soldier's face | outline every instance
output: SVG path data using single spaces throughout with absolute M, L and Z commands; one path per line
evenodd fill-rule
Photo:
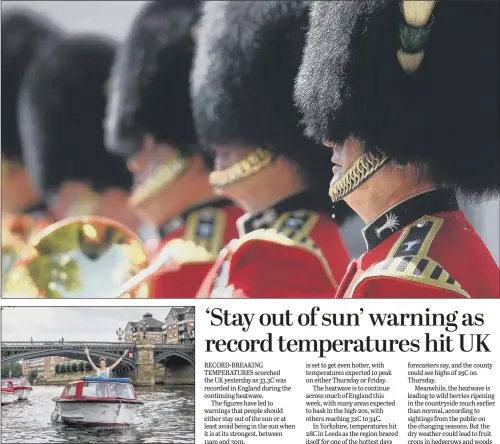
M 215 148 L 214 166 L 213 171 L 223 171 L 235 165 L 247 157 L 255 149 L 237 146 L 219 146 Z M 254 191 L 255 185 L 258 180 L 259 173 L 256 173 L 244 178 L 238 179 L 222 187 L 213 186 L 213 189 L 216 194 L 235 200 L 237 202 L 240 200 L 241 196 Z
M 145 183 L 155 171 L 159 167 L 177 154 L 177 150 L 165 144 L 161 144 L 155 143 L 151 137 L 146 137 L 141 150 L 135 155 L 128 160 L 127 165 L 129 170 L 133 176 L 133 188 L 136 189 Z
M 171 176 L 159 168 L 169 168 L 168 162 L 179 158 L 179 151 L 174 147 L 165 143 L 157 143 L 150 137 L 145 137 L 142 149 L 139 153 L 128 161 L 128 167 L 133 176 L 134 182 L 133 194 L 142 185 L 142 191 L 146 190 L 146 196 L 140 200 L 134 202 L 134 207 L 140 218 L 155 226 L 159 227 L 169 219 L 181 213 L 187 209 L 186 205 L 192 205 L 188 201 L 193 198 L 201 184 L 199 183 L 200 177 L 204 180 L 205 185 L 208 189 L 207 171 L 202 157 L 197 155 L 190 157 L 184 170 L 175 172 Z
M 303 190 L 303 180 L 295 164 L 284 157 L 279 156 L 268 162 L 264 162 L 259 166 L 249 166 L 247 162 L 240 162 L 247 159 L 250 154 L 255 153 L 255 149 L 231 146 L 221 146 L 216 148 L 215 153 L 214 171 L 222 171 L 239 164 L 228 176 L 228 182 L 220 186 L 213 185 L 214 177 L 210 177 L 215 193 L 230 199 L 246 212 L 252 212 L 267 208 L 271 204 L 281 199 L 289 192 L 288 185 L 292 183 L 298 187 L 293 191 Z
M 357 139 L 351 137 L 344 142 L 344 144 L 340 145 L 328 142 L 324 142 L 324 144 L 332 149 L 332 154 L 331 161 L 333 166 L 332 171 L 332 179 L 330 185 L 331 186 L 339 180 L 353 164 L 359 156 L 360 157 L 363 153 L 363 147 L 361 142 Z
M 152 138 L 146 136 L 141 150 L 134 156 L 128 160 L 127 165 L 129 170 L 133 176 L 133 188 L 132 193 L 152 179 L 153 175 L 158 168 L 172 158 L 177 154 L 177 150 L 165 144 L 156 144 Z M 167 203 L 171 199 L 169 185 L 159 189 L 148 197 L 135 205 L 135 208 L 140 218 L 155 226 L 159 226 L 167 220 L 169 212 Z

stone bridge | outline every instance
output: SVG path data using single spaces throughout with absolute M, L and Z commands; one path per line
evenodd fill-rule
M 144 340 L 129 343 L 120 342 L 58 341 L 17 341 L 1 342 L 1 362 L 12 362 L 52 356 L 66 357 L 72 359 L 87 360 L 84 349 L 88 346 L 90 356 L 96 365 L 100 357 L 106 358 L 109 365 L 122 356 L 125 350 L 129 349 L 129 356 L 125 357 L 114 371 L 115 375 L 127 375 L 131 373 L 137 385 L 154 385 L 155 381 L 154 374 L 154 364 L 162 364 L 165 368 L 165 384 L 194 384 L 195 352 L 194 342 L 179 344 L 149 344 Z

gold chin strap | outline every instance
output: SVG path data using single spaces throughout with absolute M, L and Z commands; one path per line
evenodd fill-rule
M 272 155 L 269 151 L 259 148 L 252 152 L 246 157 L 230 167 L 221 171 L 214 171 L 210 174 L 209 179 L 211 186 L 216 187 L 224 187 L 251 176 L 264 169 L 273 159 Z
M 370 153 L 365 153 L 356 159 L 356 160 L 346 173 L 330 187 L 329 194 L 333 202 L 336 202 L 342 199 L 356 189 L 365 181 L 382 167 L 387 162 L 388 157 L 383 154 L 376 156 Z
M 132 206 L 137 206 L 150 198 L 159 191 L 168 185 L 176 178 L 182 174 L 187 168 L 189 163 L 188 160 L 178 155 L 171 158 L 155 170 L 151 176 L 141 185 L 135 190 L 131 196 L 129 201 Z

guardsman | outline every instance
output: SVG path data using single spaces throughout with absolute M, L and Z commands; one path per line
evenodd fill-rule
M 2 194 L 1 204 L 3 212 L 14 214 L 26 214 L 38 219 L 47 217 L 45 213 L 46 208 L 38 191 L 33 185 L 28 173 L 24 167 L 17 115 L 18 96 L 20 85 L 27 67 L 34 56 L 47 42 L 61 34 L 60 30 L 46 18 L 25 10 L 20 11 L 16 10 L 2 13 L 2 46 L 1 50 L 2 70 L 1 80 L 2 90 L 1 98 L 2 110 L 1 137 L 2 167 L 2 180 L 1 184 Z
M 39 52 L 28 69 L 21 88 L 19 102 L 19 123 L 25 163 L 37 188 L 41 190 L 54 220 L 58 220 L 71 216 L 82 216 L 93 215 L 113 218 L 134 230 L 138 227 L 138 219 L 127 203 L 131 182 L 131 176 L 122 159 L 107 152 L 104 146 L 104 120 L 106 105 L 106 87 L 115 54 L 115 42 L 99 35 L 68 35 L 53 41 Z
M 332 1 L 314 3 L 304 59 L 296 82 L 295 97 L 303 113 L 308 135 L 331 148 L 333 168 L 330 196 L 335 203 L 343 198 L 366 223 L 363 233 L 368 251 L 351 264 L 337 294 L 338 298 L 499 298 L 500 271 L 487 248 L 458 206 L 456 193 L 479 199 L 496 194 L 499 188 L 498 87 L 498 2 L 399 1 L 357 2 Z
M 235 221 L 242 213 L 230 201 L 218 199 L 209 185 L 208 176 L 211 169 L 211 159 L 199 149 L 193 123 L 189 91 L 189 80 L 194 51 L 197 24 L 200 12 L 200 2 L 189 0 L 150 2 L 141 11 L 119 51 L 110 82 L 111 87 L 107 121 L 107 148 L 126 159 L 134 178 L 134 186 L 130 201 L 141 218 L 159 229 L 162 239 L 157 254 L 165 262 L 152 281 L 152 296 L 157 298 L 194 297 L 201 283 L 223 246 L 236 235 Z
M 293 102 L 293 84 L 299 67 L 308 21 L 309 2 L 271 1 L 207 2 L 199 30 L 199 40 L 192 78 L 192 92 L 195 121 L 200 141 L 207 150 L 215 153 L 215 170 L 210 176 L 210 182 L 218 193 L 232 199 L 247 212 L 238 222 L 239 237 L 226 246 L 201 288 L 197 297 L 277 298 L 333 297 L 350 260 L 336 223 L 332 218 L 332 205 L 324 189 L 331 174 L 327 150 L 313 149 L 299 125 L 300 116 Z M 341 223 L 347 214 L 340 204 L 335 213 L 337 222 Z

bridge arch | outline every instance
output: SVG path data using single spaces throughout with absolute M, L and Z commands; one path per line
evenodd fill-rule
M 59 348 L 55 349 L 37 350 L 16 353 L 6 357 L 2 357 L 2 363 L 23 360 L 29 360 L 39 358 L 55 356 L 77 359 L 87 362 L 87 358 L 85 352 L 81 350 L 68 348 Z M 103 350 L 98 353 L 89 353 L 95 364 L 97 365 L 97 360 L 101 357 L 106 358 L 107 362 L 111 363 L 115 362 L 118 358 L 115 354 L 110 353 Z M 133 359 L 128 358 L 124 358 L 118 367 L 126 367 L 132 370 L 137 366 Z
M 162 349 L 155 354 L 155 363 L 159 364 L 165 367 L 165 379 L 164 381 L 166 385 L 191 385 L 195 383 L 195 371 L 194 348 L 188 348 L 180 346 L 182 347 Z
M 158 364 L 165 368 L 165 384 L 194 384 L 195 352 L 194 342 L 183 344 L 149 344 L 116 342 L 56 341 L 9 341 L 1 343 L 1 363 L 23 360 L 28 360 L 53 356 L 59 356 L 86 361 L 85 347 L 89 347 L 89 354 L 96 365 L 99 357 L 105 357 L 109 364 L 120 358 L 126 349 L 133 353 L 133 357 L 126 356 L 113 372 L 117 375 L 124 376 L 134 372 L 133 377 L 141 384 L 150 385 L 154 378 L 154 365 Z
M 175 357 L 180 358 L 186 361 L 194 367 L 195 367 L 195 363 L 193 357 L 191 357 L 188 353 L 184 353 L 180 351 L 176 350 L 166 350 L 158 354 L 155 357 L 155 364 L 160 363 L 162 363 L 162 361 L 168 361 L 169 358 Z
M 120 357 L 127 348 L 134 352 L 135 344 L 96 343 L 70 342 L 65 343 L 57 342 L 36 342 L 32 343 L 26 342 L 2 342 L 2 350 L 1 361 L 2 363 L 56 356 L 88 361 L 84 349 L 85 345 L 89 347 L 89 354 L 96 365 L 99 358 L 104 357 L 110 365 Z M 134 358 L 125 357 L 116 369 L 115 372 L 133 371 L 137 365 L 134 353 Z

